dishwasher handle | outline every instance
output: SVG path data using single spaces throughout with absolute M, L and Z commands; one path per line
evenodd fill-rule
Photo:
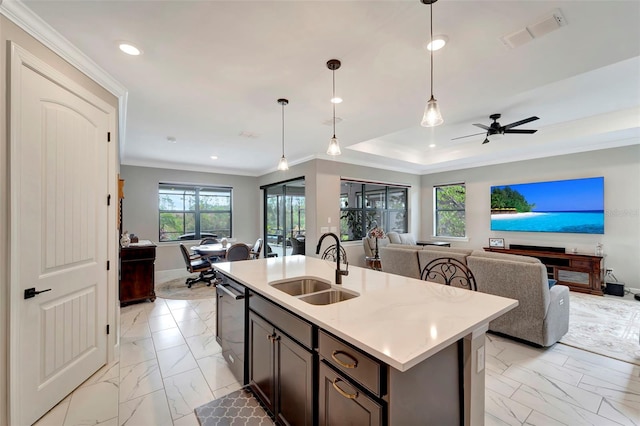
M 216 286 L 218 288 L 229 296 L 235 299 L 235 300 L 239 300 L 244 299 L 245 295 L 241 293 L 239 294 L 235 293 L 234 288 L 229 286 L 229 285 L 220 284 Z

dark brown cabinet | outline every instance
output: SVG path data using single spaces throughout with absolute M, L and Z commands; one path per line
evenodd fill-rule
M 281 325 L 285 330 L 291 322 L 278 323 L 277 319 L 288 318 L 291 314 L 263 299 L 253 304 L 260 296 L 253 294 L 249 304 L 270 319 L 274 319 L 275 324 L 262 317 L 250 309 L 248 324 L 248 364 L 249 384 L 257 395 L 278 420 L 279 424 L 288 425 L 314 425 L 313 395 L 314 383 L 313 375 L 314 355 L 312 351 L 295 341 L 276 325 Z M 313 327 L 309 324 L 303 322 L 293 326 L 306 326 L 310 337 Z M 303 319 L 295 318 L 294 323 Z
M 149 299 L 153 302 L 156 297 L 154 287 L 154 267 L 156 251 L 156 245 L 142 245 L 138 246 L 121 247 L 120 251 L 120 271 L 119 298 L 121 305 L 131 302 Z

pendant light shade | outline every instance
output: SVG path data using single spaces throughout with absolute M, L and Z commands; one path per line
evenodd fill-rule
M 327 62 L 327 66 L 332 72 L 333 89 L 332 94 L 333 116 L 333 135 L 331 139 L 327 150 L 327 154 L 332 156 L 336 156 L 341 154 L 339 142 L 335 134 L 335 122 L 336 124 L 335 106 L 337 102 L 333 102 L 336 98 L 335 93 L 335 70 L 339 69 L 341 65 L 340 61 L 336 59 L 332 59 Z
M 422 127 L 434 127 L 442 124 L 444 120 L 443 119 L 436 100 L 433 94 L 433 50 L 430 50 L 430 83 L 431 95 L 426 105 L 421 123 Z M 421 0 L 421 2 L 430 6 L 430 42 L 433 42 L 433 22 L 432 5 L 438 0 Z
M 285 129 L 284 116 L 284 108 L 288 103 L 288 99 L 278 99 L 277 101 L 282 107 L 282 156 L 278 164 L 277 170 L 281 171 L 285 171 L 289 169 L 288 163 L 284 153 L 284 133 Z

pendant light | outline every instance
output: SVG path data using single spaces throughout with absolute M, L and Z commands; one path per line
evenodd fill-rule
M 335 125 L 336 121 L 335 108 L 336 102 L 332 102 L 333 108 L 333 135 L 330 141 L 329 146 L 327 150 L 328 155 L 336 156 L 341 154 L 340 146 L 335 134 Z M 327 67 L 332 71 L 333 83 L 333 91 L 332 100 L 336 100 L 335 91 L 335 70 L 339 69 L 341 65 L 340 61 L 336 59 L 332 59 L 327 62 Z
M 288 163 L 284 153 L 284 131 L 285 127 L 284 118 L 284 107 L 288 104 L 288 100 L 281 98 L 276 101 L 282 106 L 282 156 L 279 162 L 277 169 L 281 171 L 285 171 L 289 169 Z
M 430 50 L 430 76 L 431 96 L 427 103 L 421 123 L 422 127 L 432 127 L 440 125 L 444 122 L 436 100 L 433 95 L 433 50 Z M 421 0 L 422 3 L 430 5 L 430 42 L 433 41 L 433 22 L 432 5 L 438 0 Z

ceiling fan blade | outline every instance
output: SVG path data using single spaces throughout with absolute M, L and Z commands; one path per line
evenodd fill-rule
M 510 129 L 530 122 L 539 119 L 539 117 L 535 116 L 534 116 L 515 122 L 511 123 L 507 125 L 503 126 L 503 129 Z
M 537 130 L 523 129 L 508 129 L 503 131 L 505 132 L 503 133 L 522 134 L 532 134 L 536 132 L 537 132 Z
M 487 126 L 482 124 L 475 123 L 474 125 L 473 123 L 473 125 L 481 128 L 485 130 L 489 130 L 491 128 Z
M 485 137 L 485 139 L 482 143 L 482 144 L 486 144 L 486 143 L 490 142 L 488 138 L 489 137 Z
M 450 140 L 455 140 L 470 137 L 480 135 L 486 134 L 486 132 L 480 132 L 482 133 L 473 134 L 460 137 L 453 138 Z

